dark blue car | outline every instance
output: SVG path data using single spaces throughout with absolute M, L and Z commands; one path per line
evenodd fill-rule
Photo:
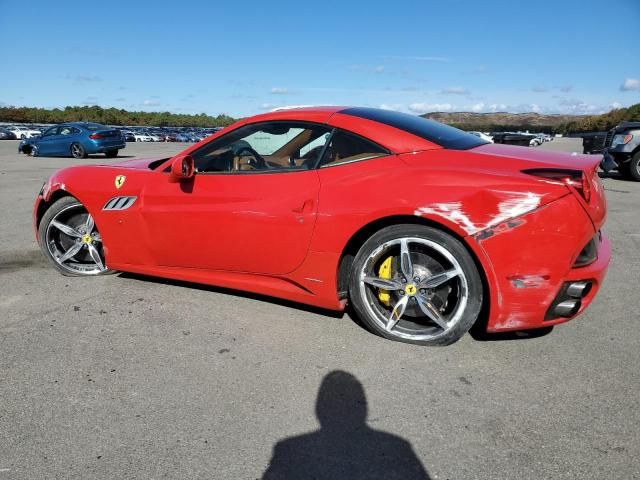
M 118 155 L 118 151 L 126 146 L 125 140 L 120 131 L 97 123 L 77 122 L 61 124 L 48 128 L 40 136 L 21 140 L 17 151 L 34 156 L 71 156 L 75 158 L 86 158 L 88 154 L 103 153 L 109 158 L 113 158 Z

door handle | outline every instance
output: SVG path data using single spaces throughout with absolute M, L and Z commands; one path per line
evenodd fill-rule
M 306 199 L 302 204 L 297 207 L 296 207 L 291 210 L 295 213 L 301 214 L 312 210 L 314 202 L 312 199 Z

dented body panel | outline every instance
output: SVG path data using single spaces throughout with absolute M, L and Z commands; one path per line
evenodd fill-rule
M 46 184 L 34 207 L 35 228 L 46 206 L 63 193 L 76 197 L 92 214 L 104 241 L 106 262 L 109 268 L 249 291 L 341 311 L 345 304 L 338 292 L 338 269 L 347 245 L 372 226 L 393 223 L 424 223 L 449 231 L 463 242 L 473 255 L 485 281 L 489 331 L 519 330 L 557 324 L 568 319 L 545 319 L 547 309 L 567 280 L 591 280 L 594 288 L 582 301 L 581 312 L 592 301 L 605 276 L 611 249 L 605 235 L 599 237 L 596 261 L 577 269 L 573 266 L 581 250 L 602 229 L 606 216 L 606 201 L 593 159 L 521 147 L 484 145 L 466 150 L 448 150 L 417 136 L 372 121 L 341 114 L 338 107 L 268 113 L 241 121 L 182 152 L 187 154 L 245 124 L 265 120 L 299 120 L 330 125 L 376 141 L 391 152 L 386 156 L 313 170 L 271 174 L 196 176 L 190 184 L 170 183 L 167 168 L 171 159 L 156 168 L 149 168 L 156 159 L 130 161 L 106 166 L 71 167 L 57 172 Z M 589 176 L 591 197 L 585 200 L 570 184 L 526 174 L 525 169 L 563 168 L 581 171 Z M 135 196 L 137 200 L 126 210 L 104 210 L 105 205 L 116 196 Z

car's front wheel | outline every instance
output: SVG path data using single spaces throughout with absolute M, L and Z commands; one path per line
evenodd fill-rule
M 420 225 L 395 225 L 379 231 L 368 239 L 355 257 L 350 275 L 349 296 L 355 311 L 365 325 L 372 331 L 386 338 L 402 342 L 426 345 L 448 345 L 458 340 L 472 327 L 480 312 L 483 300 L 483 287 L 480 275 L 473 259 L 463 244 L 452 236 L 438 229 Z
M 622 172 L 624 176 L 635 181 L 640 181 L 640 152 L 637 152 L 632 158 L 629 163 L 622 167 L 627 171 Z
M 45 213 L 40 221 L 38 229 L 38 238 L 41 249 L 48 260 L 62 273 L 69 276 L 98 275 L 112 272 L 105 265 L 102 238 L 91 215 L 79 201 L 72 197 L 63 197 L 52 204 Z

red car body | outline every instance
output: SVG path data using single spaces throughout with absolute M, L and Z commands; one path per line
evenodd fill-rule
M 168 181 L 171 158 L 159 164 L 158 159 L 134 160 L 111 165 L 69 167 L 53 175 L 37 198 L 34 211 L 36 229 L 47 205 L 64 194 L 76 197 L 92 215 L 103 238 L 106 263 L 110 269 L 209 284 L 268 295 L 334 310 L 345 308 L 345 296 L 339 284 L 340 265 L 349 244 L 382 226 L 409 221 L 438 227 L 460 238 L 473 256 L 483 276 L 487 330 L 491 332 L 540 328 L 567 321 L 566 317 L 549 317 L 549 307 L 567 282 L 586 279 L 593 285 L 582 301 L 578 314 L 590 304 L 601 285 L 610 259 L 610 243 L 601 231 L 607 211 L 604 190 L 596 171 L 598 162 L 593 156 L 564 154 L 537 149 L 488 144 L 465 150 L 450 150 L 410 133 L 382 123 L 345 114 L 340 107 L 283 110 L 248 118 L 220 131 L 182 152 L 186 155 L 248 123 L 270 120 L 295 120 L 335 126 L 373 140 L 390 151 L 391 155 L 338 166 L 273 175 L 196 175 L 189 184 Z M 102 209 L 114 196 L 135 196 L 140 200 L 124 211 Z M 568 178 L 549 176 L 543 172 L 568 170 L 582 172 L 583 183 L 577 184 Z M 596 253 L 587 265 L 576 266 L 577 257 L 590 242 Z M 114 184 L 114 179 L 122 174 L 127 178 L 119 189 Z

